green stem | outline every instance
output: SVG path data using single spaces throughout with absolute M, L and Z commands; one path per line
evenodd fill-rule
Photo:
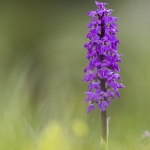
M 107 145 L 107 116 L 106 118 L 107 114 L 106 116 L 106 111 L 101 111 L 101 123 L 102 137 L 103 139 L 106 143 Z

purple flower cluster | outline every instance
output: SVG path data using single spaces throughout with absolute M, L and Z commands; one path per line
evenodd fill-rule
M 116 81 L 120 80 L 121 83 L 121 80 L 120 75 L 116 72 L 121 72 L 117 63 L 122 61 L 121 60 L 121 55 L 117 53 L 119 41 L 116 37 L 116 33 L 120 31 L 116 28 L 117 24 L 116 25 L 117 18 L 112 16 L 110 16 L 113 10 L 104 8 L 107 3 L 96 2 L 98 1 L 95 2 L 98 7 L 99 8 L 95 11 L 90 11 L 87 15 L 87 16 L 91 16 L 92 18 L 90 22 L 87 26 L 90 30 L 86 37 L 90 40 L 89 42 L 84 45 L 84 47 L 88 50 L 86 58 L 89 60 L 88 66 L 84 69 L 85 76 L 83 81 L 85 82 L 89 82 L 89 91 L 84 93 L 88 96 L 87 97 L 84 102 L 89 102 L 89 107 L 88 105 L 87 113 L 88 113 L 92 110 L 94 110 L 94 102 L 98 104 L 98 108 L 102 111 L 105 111 L 110 103 L 110 98 L 113 99 L 115 94 L 119 99 L 120 97 L 118 90 L 124 87 L 124 86 Z M 112 88 L 112 90 L 109 89 Z

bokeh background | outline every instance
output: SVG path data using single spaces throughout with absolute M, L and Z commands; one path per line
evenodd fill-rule
M 86 49 L 83 48 L 84 43 L 88 41 L 85 37 L 88 31 L 86 27 L 90 20 L 86 15 L 88 11 L 97 9 L 93 0 L 83 0 L 31 1 L 1 1 L 0 2 L 0 150 L 84 150 L 99 149 L 101 131 L 100 118 L 100 112 L 97 108 L 88 115 L 86 114 L 87 104 L 82 103 L 85 98 L 84 92 L 87 91 L 88 84 L 83 82 L 84 75 L 83 70 L 87 65 L 86 54 Z M 150 69 L 149 65 L 150 61 L 150 0 L 106 0 L 109 4 L 108 8 L 115 10 L 112 15 L 119 17 L 118 26 L 121 33 L 117 35 L 121 42 L 119 46 L 119 53 L 123 54 L 121 67 L 121 77 L 126 88 L 120 90 L 121 96 L 120 100 L 116 99 L 112 101 L 108 109 L 108 116 L 110 117 L 109 128 L 109 146 L 110 150 L 136 150 L 141 148 L 141 136 L 144 131 L 150 130 Z

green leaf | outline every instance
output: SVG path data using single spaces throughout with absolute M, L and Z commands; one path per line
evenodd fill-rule
M 106 142 L 104 141 L 102 137 L 100 137 L 100 150 L 106 150 L 107 146 Z

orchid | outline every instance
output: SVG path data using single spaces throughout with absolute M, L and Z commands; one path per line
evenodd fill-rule
M 87 54 L 86 58 L 87 58 L 89 62 L 87 67 L 83 70 L 85 74 L 83 82 L 89 82 L 88 92 L 84 92 L 87 96 L 84 102 L 89 102 L 89 105 L 87 109 L 87 113 L 88 113 L 92 110 L 94 110 L 94 103 L 96 103 L 101 111 L 105 111 L 110 103 L 110 99 L 114 99 L 115 94 L 118 98 L 120 98 L 119 89 L 124 87 L 124 85 L 120 83 L 122 82 L 121 78 L 119 74 L 120 70 L 118 63 L 119 62 L 121 62 L 121 56 L 123 55 L 118 54 L 118 44 L 121 42 L 117 39 L 116 35 L 119 31 L 118 32 L 116 21 L 117 21 L 117 17 L 110 16 L 113 10 L 104 8 L 107 3 L 97 2 L 98 1 L 95 2 L 98 8 L 96 11 L 91 11 L 86 15 L 91 17 L 91 21 L 90 22 L 87 26 L 90 30 L 86 37 L 90 40 L 90 41 L 83 46 L 87 49 Z

